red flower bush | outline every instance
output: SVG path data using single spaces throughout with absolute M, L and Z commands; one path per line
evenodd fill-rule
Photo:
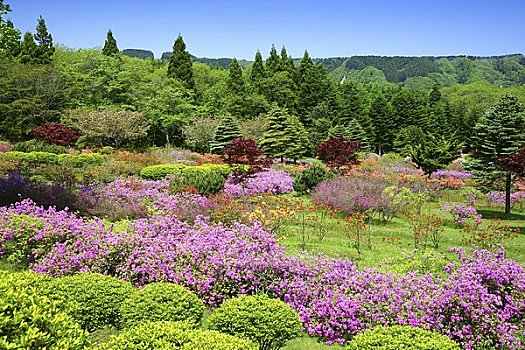
M 76 131 L 60 123 L 53 122 L 51 123 L 47 123 L 41 126 L 34 128 L 32 132 L 33 136 L 37 139 L 45 141 L 49 143 L 64 146 L 69 146 L 75 143 L 78 139 L 78 135 Z
M 224 148 L 223 153 L 223 158 L 226 163 L 231 164 L 242 164 L 254 166 L 269 166 L 267 159 L 263 158 L 261 150 L 253 139 L 248 139 L 238 138 L 233 140 Z
M 328 164 L 331 167 L 339 168 L 346 165 L 353 165 L 358 164 L 357 152 L 361 151 L 361 147 L 359 143 L 354 141 L 350 141 L 342 137 L 335 137 L 320 143 L 316 149 L 316 152 L 321 160 Z

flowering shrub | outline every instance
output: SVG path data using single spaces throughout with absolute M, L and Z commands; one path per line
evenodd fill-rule
M 9 143 L 4 141 L 0 141 L 0 154 L 3 153 L 10 151 L 13 149 L 13 145 Z
M 510 198 L 511 200 L 511 207 L 517 207 L 518 211 L 523 211 L 525 208 L 525 191 L 519 191 L 511 194 Z M 489 192 L 486 197 L 488 202 L 492 205 L 501 206 L 505 205 L 505 192 Z
M 478 214 L 476 210 L 473 206 L 456 203 L 445 203 L 441 209 L 442 212 L 452 214 L 454 222 L 454 224 L 458 227 L 471 223 L 477 225 L 481 222 L 482 218 L 481 214 Z
M 265 193 L 278 194 L 288 193 L 293 191 L 293 180 L 291 176 L 284 172 L 274 170 L 270 168 L 255 174 L 245 179 L 241 179 L 240 183 L 234 176 L 229 176 L 224 186 L 224 192 L 228 195 L 235 197 L 238 197 L 246 195 L 253 195 Z
M 520 233 L 520 228 L 513 228 L 509 225 L 501 225 L 499 221 L 494 221 L 485 227 L 476 224 L 466 225 L 461 229 L 464 235 L 463 240 L 465 244 L 469 244 L 481 249 L 496 249 L 506 241 L 513 238 Z
M 311 198 L 316 201 L 327 204 L 334 208 L 347 214 L 351 214 L 357 212 L 363 213 L 368 211 L 379 215 L 380 219 L 384 221 L 388 220 L 394 215 L 394 211 L 390 197 L 384 191 L 387 185 L 380 179 L 368 179 L 337 177 L 333 179 L 321 182 L 312 193 Z

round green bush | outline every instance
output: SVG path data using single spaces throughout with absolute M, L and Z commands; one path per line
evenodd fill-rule
M 180 349 L 189 350 L 256 350 L 257 346 L 250 341 L 214 331 L 208 331 L 192 329 L 192 325 L 180 322 L 160 321 L 161 322 L 149 322 L 143 323 L 135 327 L 125 330 L 106 343 L 102 344 L 98 350 L 176 350 Z
M 85 349 L 90 346 L 86 333 L 74 319 L 61 311 L 59 302 L 53 301 L 37 292 L 39 282 L 46 283 L 44 279 L 35 274 L 25 273 L 2 273 L 0 280 L 0 349 L 38 349 L 59 350 L 68 349 L 72 350 Z
M 286 304 L 280 300 L 270 298 L 265 295 L 259 295 L 255 296 L 243 296 L 225 301 L 222 305 L 211 314 L 209 321 L 211 329 L 252 340 L 258 344 L 261 350 L 279 349 L 289 340 L 298 336 L 302 328 L 302 324 L 297 313 Z
M 169 283 L 152 283 L 138 290 L 122 303 L 121 310 L 121 315 L 122 323 L 126 326 L 132 326 L 144 321 L 186 321 L 193 324 L 199 323 L 203 315 L 205 306 L 201 300 L 193 293 L 178 285 Z
M 304 170 L 302 173 L 295 178 L 293 183 L 293 187 L 296 192 L 305 194 L 310 192 L 321 182 L 329 178 L 331 175 L 325 168 L 323 164 L 313 164 L 313 165 Z
M 374 329 L 368 330 L 363 333 L 356 335 L 349 344 L 347 348 L 351 350 L 443 350 L 460 350 L 460 346 L 447 337 L 440 334 L 414 327 L 397 325 L 397 326 L 388 327 L 380 326 Z
M 135 288 L 128 282 L 119 280 L 115 278 L 96 273 L 81 273 L 76 275 L 62 277 L 52 280 L 45 292 L 50 298 L 55 299 L 62 300 L 64 311 L 77 320 L 84 329 L 91 331 L 109 326 L 120 327 L 120 309 L 122 302 L 135 292 Z

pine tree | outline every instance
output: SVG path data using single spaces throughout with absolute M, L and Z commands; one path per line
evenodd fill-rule
M 286 153 L 286 149 L 291 140 L 289 133 L 288 119 L 289 115 L 285 108 L 280 108 L 277 104 L 273 104 L 271 109 L 268 113 L 265 125 L 264 126 L 264 132 L 260 141 L 260 146 L 265 154 L 274 156 L 283 159 Z
M 47 64 L 51 63 L 52 57 L 54 53 L 55 49 L 53 45 L 52 35 L 48 32 L 47 27 L 45 21 L 42 16 L 39 17 L 34 38 L 38 46 L 36 59 L 36 63 L 43 64 Z
M 230 92 L 236 94 L 240 94 L 244 93 L 244 86 L 243 73 L 241 68 L 236 58 L 233 58 L 230 64 L 229 69 L 229 74 L 228 85 Z
M 329 137 L 342 137 L 348 140 L 358 142 L 363 150 L 367 151 L 371 149 L 370 142 L 367 134 L 362 127 L 357 119 L 352 119 L 346 124 L 339 124 L 331 128 L 329 132 Z
M 295 71 L 295 68 L 293 60 L 287 53 L 287 49 L 283 46 L 281 50 L 281 54 L 279 68 L 280 71 L 286 71 L 292 73 Z
M 441 92 L 439 91 L 439 87 L 436 85 L 435 84 L 429 94 L 428 99 L 428 103 L 431 108 L 440 103 L 442 98 Z
M 306 130 L 300 121 L 296 116 L 292 115 L 287 118 L 286 124 L 286 130 L 289 138 L 291 142 L 289 142 L 285 150 L 284 155 L 287 158 L 293 159 L 295 161 L 303 157 L 309 150 L 309 144 L 310 144 L 307 131 Z
M 382 93 L 373 99 L 370 106 L 369 115 L 375 130 L 374 139 L 375 148 L 378 154 L 386 153 L 392 150 L 395 137 L 395 132 L 392 120 L 392 114 L 387 100 Z
M 175 78 L 180 80 L 187 89 L 194 90 L 195 85 L 194 82 L 192 66 L 192 62 L 190 54 L 186 50 L 186 45 L 181 35 L 179 35 L 175 41 L 173 47 L 173 53 L 170 59 L 168 67 L 168 76 Z
M 210 144 L 211 152 L 220 154 L 225 146 L 234 139 L 242 137 L 241 131 L 237 122 L 234 117 L 230 115 L 225 115 L 219 123 L 216 130 L 214 138 Z
M 108 30 L 107 35 L 104 46 L 102 50 L 102 53 L 106 56 L 116 56 L 120 54 L 120 52 L 118 48 L 116 40 L 113 35 L 111 30 Z
M 506 201 L 505 210 L 506 215 L 510 215 L 510 194 L 513 175 L 510 169 L 499 165 L 500 159 L 511 156 L 525 146 L 525 108 L 514 96 L 506 95 L 500 99 L 498 103 L 483 116 L 476 125 L 474 131 L 474 136 L 472 144 L 475 150 L 473 156 L 475 162 L 471 165 L 477 176 L 482 178 L 487 176 L 498 175 L 505 178 Z
M 20 54 L 19 58 L 21 63 L 28 64 L 35 64 L 39 63 L 38 56 L 38 47 L 34 40 L 34 36 L 30 32 L 26 32 L 20 46 Z
M 256 53 L 254 62 L 252 66 L 250 77 L 250 81 L 255 84 L 257 85 L 260 81 L 261 80 L 265 78 L 266 74 L 263 60 L 260 51 L 257 51 Z
M 271 74 L 273 74 L 279 71 L 280 65 L 280 60 L 281 60 L 274 45 L 272 45 L 269 56 L 266 61 L 266 67 L 270 73 Z

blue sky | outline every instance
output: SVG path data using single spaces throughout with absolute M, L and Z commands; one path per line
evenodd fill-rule
M 112 30 L 120 48 L 140 48 L 152 50 L 157 58 L 165 51 L 170 51 L 174 40 L 179 33 L 183 36 L 189 51 L 198 57 L 232 57 L 252 59 L 257 49 L 266 57 L 273 43 L 279 50 L 284 45 L 293 57 L 301 56 L 306 48 L 312 57 L 325 57 L 363 55 L 407 55 L 411 56 L 468 54 L 485 56 L 513 53 L 525 53 L 525 19 L 525 0 L 348 0 L 304 1 L 252 0 L 213 1 L 147 0 L 3 0 L 12 6 L 13 12 L 7 15 L 21 31 L 34 31 L 38 16 L 43 15 L 55 42 L 77 48 L 99 47 L 103 45 L 107 30 Z

